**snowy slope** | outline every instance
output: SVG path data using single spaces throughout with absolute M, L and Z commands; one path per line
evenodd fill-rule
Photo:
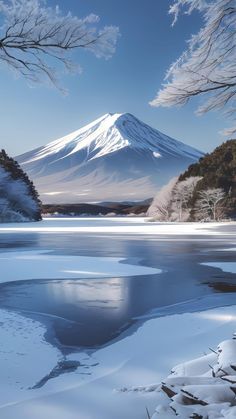
M 198 160 L 202 153 L 186 145 L 167 136 L 145 124 L 130 114 L 107 114 L 88 125 L 66 136 L 37 149 L 21 155 L 17 159 L 34 181 L 40 193 L 43 202 L 60 202 L 65 203 L 88 202 L 110 200 L 116 201 L 131 200 L 142 200 L 153 196 L 158 188 L 172 177 L 178 174 L 190 164 Z

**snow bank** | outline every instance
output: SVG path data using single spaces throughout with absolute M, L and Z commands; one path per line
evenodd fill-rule
M 216 350 L 205 356 L 179 365 L 172 369 L 171 374 L 164 380 L 160 386 L 160 391 L 165 394 L 165 398 L 161 400 L 152 419 L 161 419 L 175 416 L 179 416 L 183 419 L 191 418 L 202 419 L 231 418 L 236 418 L 236 409 L 235 405 L 236 397 L 236 338 L 224 341 L 219 344 Z
M 0 332 L 0 389 L 0 401 L 1 407 L 17 400 L 21 400 L 29 397 L 30 393 L 29 388 L 38 381 L 51 370 L 60 359 L 61 355 L 60 351 L 45 341 L 44 336 L 46 329 L 40 322 L 27 318 L 16 313 L 0 309 L 0 316 L 1 323 Z M 0 412 L 0 418 L 4 418 Z

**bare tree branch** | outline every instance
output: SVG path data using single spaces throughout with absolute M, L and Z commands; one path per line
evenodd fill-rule
M 199 192 L 199 198 L 196 202 L 195 209 L 196 215 L 200 220 L 204 219 L 205 220 L 210 219 L 215 221 L 221 219 L 224 215 L 224 208 L 221 203 L 226 196 L 222 188 L 212 188 L 214 189 L 209 189 Z
M 107 26 L 98 30 L 99 22 L 99 17 L 92 14 L 82 19 L 72 15 L 71 13 L 64 15 L 58 7 L 54 8 L 47 7 L 45 0 L 0 0 L 0 17 L 4 24 L 0 28 L 0 62 L 6 64 L 18 74 L 23 76 L 32 82 L 40 82 L 48 80 L 58 87 L 58 81 L 57 77 L 58 63 L 62 65 L 65 69 L 71 71 L 77 69 L 70 57 L 71 53 L 79 48 L 90 51 L 97 57 L 103 57 L 108 58 L 114 53 L 119 32 L 118 28 L 113 26 Z
M 170 9 L 170 13 L 174 14 L 174 21 L 175 23 L 181 10 L 184 6 L 187 13 L 191 13 L 194 9 L 198 9 L 203 15 L 203 25 L 199 32 L 190 39 L 188 43 L 188 48 L 176 62 L 172 64 L 166 75 L 166 81 L 150 105 L 168 107 L 176 105 L 184 105 L 192 98 L 196 96 L 202 96 L 204 101 L 198 109 L 198 113 L 200 114 L 213 110 L 225 109 L 227 114 L 236 119 L 236 44 L 236 7 L 235 0 L 175 0 Z

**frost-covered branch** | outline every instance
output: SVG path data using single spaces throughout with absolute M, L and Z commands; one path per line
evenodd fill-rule
M 147 215 L 151 217 L 154 217 L 155 220 L 160 221 L 169 221 L 171 217 L 172 210 L 171 206 L 172 202 L 173 189 L 175 188 L 178 178 L 174 178 L 169 181 L 167 185 L 164 185 L 155 197 L 149 209 L 148 210 Z
M 218 220 L 222 218 L 224 214 L 224 209 L 222 205 L 222 202 L 226 195 L 225 194 L 223 189 L 219 188 L 212 188 L 214 189 L 209 189 L 199 192 L 199 199 L 196 201 L 195 210 L 199 219 L 213 219 L 214 221 Z
M 76 17 L 69 13 L 65 15 L 61 11 L 58 6 L 54 8 L 47 7 L 45 0 L 2 0 L 0 3 L 0 18 L 2 25 L 0 28 L 0 62 L 5 63 L 18 74 L 22 75 L 32 82 L 38 82 L 48 80 L 57 86 L 57 63 L 61 64 L 69 71 L 77 69 L 70 57 L 71 52 L 80 48 L 90 51 L 97 57 L 103 57 L 108 58 L 114 53 L 117 39 L 119 32 L 118 28 L 113 26 L 107 26 L 98 30 L 99 21 L 99 17 L 93 14 L 83 18 Z
M 188 48 L 176 62 L 172 64 L 167 73 L 166 77 L 166 81 L 162 88 L 157 94 L 156 98 L 150 103 L 154 106 L 160 106 L 169 107 L 175 105 L 184 105 L 192 98 L 196 96 L 203 96 L 203 103 L 198 109 L 199 114 L 214 110 L 225 108 L 227 114 L 236 118 L 236 9 L 235 0 L 175 0 L 174 4 L 171 6 L 170 11 L 174 16 L 175 23 L 182 8 L 188 13 L 191 13 L 194 9 L 198 9 L 203 15 L 203 25 L 197 34 L 192 36 L 188 43 Z
M 201 178 L 199 177 L 190 177 L 185 180 L 178 182 L 177 183 L 173 190 L 172 197 L 172 206 L 171 204 L 172 212 L 172 219 L 175 221 L 188 221 L 190 214 L 189 202 L 192 197 L 195 188 L 197 184 Z
M 190 219 L 191 206 L 188 205 L 193 195 L 195 189 L 201 177 L 191 177 L 179 182 L 177 178 L 170 179 L 172 180 L 160 190 L 154 199 L 152 204 L 148 210 L 147 215 L 152 217 L 156 221 L 186 221 Z

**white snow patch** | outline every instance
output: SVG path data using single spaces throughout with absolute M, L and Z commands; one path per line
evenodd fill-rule
M 1 277 L 0 282 L 7 282 L 19 280 L 29 280 L 33 278 L 44 279 L 51 279 L 55 278 L 59 279 L 68 278 L 86 278 L 109 277 L 120 277 L 157 274 L 161 273 L 161 269 L 152 268 L 139 265 L 133 265 L 125 263 L 125 259 L 120 258 L 104 257 L 74 256 L 70 256 L 54 255 L 49 252 L 43 251 L 39 252 L 35 251 L 24 251 L 20 252 L 8 252 L 0 253 Z
M 236 340 L 232 339 L 221 342 L 217 347 L 215 351 L 210 354 L 192 361 L 178 365 L 172 369 L 171 373 L 161 384 L 160 389 L 167 397 L 163 400 L 163 396 L 159 394 L 159 404 L 152 419 L 162 419 L 162 411 L 172 411 L 182 418 L 199 417 L 211 419 L 230 417 L 234 417 L 235 411 L 236 378 L 235 374 L 236 368 Z
M 58 192 L 60 191 L 56 192 L 58 191 L 52 192 L 54 191 L 50 192 L 45 192 L 41 194 L 43 195 L 54 196 L 62 194 L 64 192 Z
M 156 158 L 160 158 L 161 156 L 161 154 L 157 152 L 153 152 L 153 156 Z
M 215 268 L 221 269 L 223 272 L 230 273 L 236 273 L 236 262 L 208 262 L 204 263 L 201 263 L 201 265 L 209 266 Z
M 235 252 L 236 251 L 236 247 L 231 247 L 233 248 L 226 248 L 218 249 L 218 251 L 229 252 Z
M 28 232 L 37 232 L 54 233 L 63 232 L 80 233 L 123 234 L 157 236 L 161 235 L 182 236 L 198 235 L 213 236 L 220 236 L 221 232 L 216 230 L 221 226 L 235 226 L 235 222 L 219 223 L 211 223 L 207 224 L 199 223 L 168 223 L 148 222 L 148 218 L 138 217 L 111 217 L 108 219 L 103 217 L 99 218 L 82 218 L 76 217 L 66 218 L 55 218 L 49 217 L 40 222 L 23 224 L 19 223 L 15 224 L 5 224 L 0 226 L 0 234 L 6 232 L 13 232 L 17 233 Z M 227 229 L 229 231 L 224 230 L 221 235 L 228 236 L 234 236 L 235 234 L 234 230 Z
M 45 341 L 44 336 L 46 329 L 41 323 L 22 316 L 18 314 L 4 310 L 0 310 L 0 320 L 1 324 L 0 331 L 0 389 L 0 404 L 3 405 L 31 397 L 33 392 L 28 389 L 37 383 L 43 376 L 47 375 L 50 370 L 54 368 L 61 356 L 59 351 Z M 0 416 L 3 417 L 0 412 Z

